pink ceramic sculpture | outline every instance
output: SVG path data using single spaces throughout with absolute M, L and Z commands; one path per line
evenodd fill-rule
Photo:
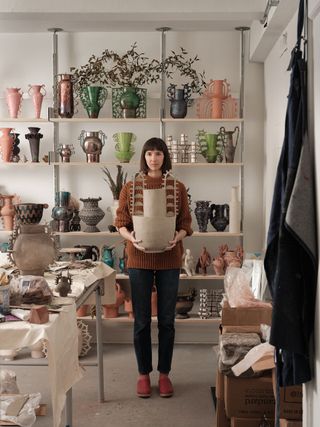
M 207 250 L 206 247 L 203 247 L 202 251 L 198 260 L 196 267 L 196 273 L 199 274 L 201 269 L 203 275 L 206 275 L 207 273 L 207 267 L 209 267 L 211 263 L 211 256 Z
M 14 199 L 18 197 L 15 195 L 0 195 L 0 214 L 2 218 L 3 222 L 4 230 L 11 231 L 13 230 L 15 211 L 13 204 Z
M 6 100 L 9 111 L 9 114 L 10 118 L 17 118 L 20 110 L 22 97 L 22 92 L 20 92 L 21 88 L 7 88 L 6 91 Z
M 215 258 L 214 258 L 212 263 L 213 265 L 214 270 L 216 275 L 221 276 L 219 275 L 224 275 L 225 271 L 225 263 L 223 258 L 221 257 L 217 257 Z
M 12 158 L 13 148 L 14 144 L 15 134 L 13 133 L 14 136 L 10 135 L 10 133 L 12 130 L 12 128 L 0 128 L 0 134 L 1 132 L 0 139 L 0 149 L 2 160 L 5 162 L 11 162 Z
M 43 84 L 41 85 L 29 85 L 28 93 L 32 98 L 34 106 L 35 114 L 35 118 L 40 118 L 41 114 L 41 110 L 43 98 L 46 94 L 46 90 L 44 89 L 45 85 Z M 41 88 L 45 92 L 43 93 L 41 92 Z

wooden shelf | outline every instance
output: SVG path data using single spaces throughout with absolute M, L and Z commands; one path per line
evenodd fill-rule
M 242 167 L 243 165 L 243 163 L 216 163 L 200 162 L 196 162 L 194 163 L 172 163 L 172 167 L 204 167 L 223 168 L 238 167 Z
M 119 233 L 117 232 L 112 233 L 108 231 L 92 232 L 76 231 L 73 231 L 69 232 L 56 232 L 52 233 L 55 235 L 66 236 L 76 236 L 80 237 L 93 236 L 100 236 L 119 237 L 117 238 L 121 237 Z
M 46 162 L 31 162 L 31 161 L 15 163 L 17 162 L 2 162 L 1 160 L 0 165 L 0 166 L 17 167 L 47 167 L 52 165 L 53 163 L 50 164 Z
M 106 123 L 142 123 L 146 123 L 150 122 L 151 123 L 153 122 L 158 123 L 160 122 L 160 118 L 126 118 L 128 119 L 120 118 L 108 118 L 110 117 L 102 118 L 104 117 L 99 118 L 77 117 L 75 118 L 50 118 L 51 123 L 52 122 L 61 123 L 81 123 L 85 122 Z
M 198 122 L 206 122 L 211 123 L 209 122 L 216 123 L 243 122 L 244 118 L 231 118 L 233 119 L 225 118 L 218 119 L 202 118 L 176 118 L 178 119 L 170 118 L 163 118 L 162 121 L 166 123 L 173 122 L 184 122 L 186 123 L 191 122 L 189 123 Z
M 24 123 L 28 122 L 33 123 L 31 122 L 42 123 L 49 123 L 49 120 L 45 118 L 2 118 L 1 117 L 0 122 L 13 122 Z
M 180 280 L 224 280 L 224 276 L 212 275 L 208 275 L 210 274 L 206 275 L 196 275 L 194 276 L 180 275 Z M 129 276 L 121 273 L 117 273 L 116 278 L 116 279 L 121 280 L 129 280 Z
M 175 322 L 190 323 L 197 323 L 195 324 L 204 323 L 215 324 L 219 325 L 221 322 L 221 318 L 215 318 L 203 319 L 199 318 L 196 314 L 191 313 L 189 318 L 185 319 L 175 319 Z M 118 317 L 114 318 L 102 318 L 103 322 L 104 321 L 115 323 L 125 323 L 132 324 L 134 320 L 135 319 L 131 319 L 126 315 L 128 314 L 121 313 Z M 86 316 L 77 317 L 77 319 L 90 320 L 92 319 L 90 315 Z M 154 316 L 152 318 L 152 322 L 157 322 L 157 318 L 158 317 Z
M 112 162 L 94 162 L 90 163 L 83 161 L 73 161 L 69 162 L 53 162 L 50 164 L 54 165 L 66 167 L 79 166 L 97 167 L 106 166 L 111 166 L 122 165 L 133 166 L 138 167 L 139 163 L 138 162 L 122 163 L 116 161 Z

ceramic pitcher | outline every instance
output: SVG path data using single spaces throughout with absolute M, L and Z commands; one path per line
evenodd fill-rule
M 226 131 L 225 127 L 221 126 L 220 129 L 219 133 L 220 133 L 224 148 L 225 159 L 226 163 L 233 163 L 234 161 L 235 152 L 237 145 L 240 131 L 238 126 L 235 127 L 233 131 Z
M 9 114 L 10 118 L 17 118 L 20 110 L 22 97 L 22 93 L 20 88 L 7 88 L 6 91 L 6 100 L 9 111 Z

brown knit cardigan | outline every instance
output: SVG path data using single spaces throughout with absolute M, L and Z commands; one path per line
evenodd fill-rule
M 159 270 L 180 268 L 182 263 L 183 247 L 182 241 L 179 241 L 172 250 L 160 253 L 144 253 L 133 246 L 132 242 L 127 241 L 127 256 L 128 254 L 127 268 L 133 268 Z M 189 209 L 187 192 L 185 187 L 181 182 L 177 181 L 178 186 L 177 199 L 177 205 L 176 230 L 180 231 L 181 229 L 185 230 L 188 236 L 192 235 L 193 231 L 191 227 L 191 217 Z M 122 188 L 119 199 L 119 206 L 116 213 L 115 225 L 117 228 L 126 227 L 129 231 L 133 231 L 133 225 L 131 213 L 130 196 L 132 189 L 132 180 Z M 145 180 L 146 189 L 154 189 L 161 188 L 162 181 L 162 177 L 157 178 L 153 178 L 146 175 Z M 158 225 L 155 222 L 155 227 Z

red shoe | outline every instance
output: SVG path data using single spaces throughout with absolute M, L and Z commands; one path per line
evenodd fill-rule
M 159 378 L 159 391 L 160 397 L 171 397 L 173 394 L 174 393 L 172 384 L 168 376 L 162 375 Z
M 149 375 L 144 377 L 140 377 L 138 380 L 137 385 L 137 393 L 138 397 L 145 398 L 149 398 L 151 395 L 151 388 Z

